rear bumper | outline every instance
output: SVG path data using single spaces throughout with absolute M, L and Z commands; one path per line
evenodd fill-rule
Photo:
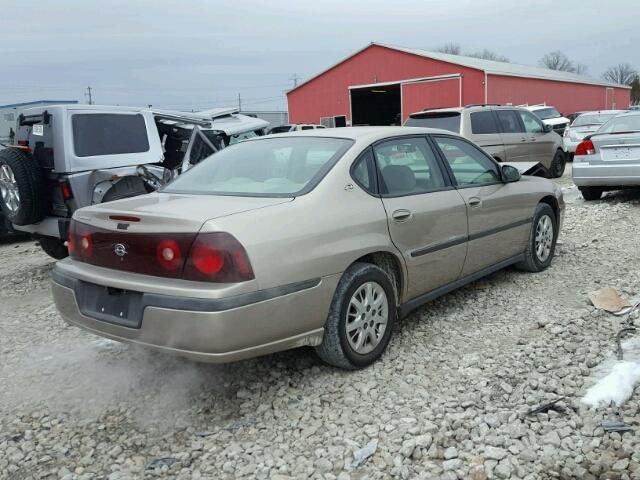
M 231 362 L 301 346 L 318 345 L 322 340 L 324 326 L 333 294 L 340 276 L 334 275 L 290 286 L 274 297 L 272 291 L 265 295 L 266 290 L 221 299 L 208 299 L 143 293 L 144 303 L 139 329 L 99 319 L 82 309 L 77 294 L 77 284 L 83 281 L 68 275 L 55 268 L 52 289 L 54 301 L 63 319 L 67 322 L 98 335 L 122 342 L 137 344 L 167 353 L 172 353 L 198 361 L 217 363 Z
M 576 156 L 573 166 L 572 173 L 574 183 L 578 186 L 601 186 L 605 187 L 632 186 L 640 186 L 640 163 L 628 164 L 608 164 L 604 163 L 592 164 L 578 160 Z

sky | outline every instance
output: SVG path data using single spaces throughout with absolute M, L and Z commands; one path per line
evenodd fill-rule
M 474 51 L 488 48 L 516 63 L 535 65 L 546 52 L 560 49 L 576 62 L 586 64 L 590 76 L 599 77 L 608 66 L 626 61 L 640 70 L 640 8 L 636 0 L 552 0 L 520 1 L 420 0 L 370 1 L 352 0 L 293 1 L 137 0 L 52 0 L 48 1 L 0 0 L 0 105 L 41 99 L 86 101 L 86 86 L 91 86 L 94 103 L 128 105 L 190 110 L 237 105 L 240 93 L 243 110 L 286 110 L 285 91 L 292 87 L 295 77 L 302 82 L 372 42 L 432 50 L 450 41 L 462 45 L 463 50 Z

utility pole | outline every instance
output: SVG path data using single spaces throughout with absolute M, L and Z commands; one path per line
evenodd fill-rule
M 86 91 L 85 96 L 88 100 L 88 104 L 91 105 L 93 104 L 92 95 L 92 87 L 90 86 L 87 87 L 87 93 Z
M 295 73 L 288 79 L 293 82 L 293 88 L 296 88 L 300 79 L 300 77 Z
M 238 111 L 241 111 L 241 95 L 242 94 L 238 93 Z

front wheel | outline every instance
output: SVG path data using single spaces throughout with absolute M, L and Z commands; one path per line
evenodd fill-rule
M 550 173 L 552 178 L 560 178 L 564 173 L 566 166 L 566 155 L 562 150 L 558 149 L 556 152 L 550 167 Z
M 368 366 L 381 356 L 389 342 L 396 317 L 396 305 L 395 292 L 389 275 L 375 265 L 363 263 L 356 263 L 345 271 L 336 289 L 326 324 L 322 343 L 315 350 L 322 360 L 331 365 L 346 369 L 355 369 Z
M 532 272 L 539 272 L 545 269 L 551 264 L 555 251 L 556 242 L 558 234 L 557 226 L 558 224 L 556 216 L 551 206 L 545 203 L 539 203 L 534 214 L 530 235 L 525 253 L 525 257 L 523 261 L 516 264 L 516 268 Z

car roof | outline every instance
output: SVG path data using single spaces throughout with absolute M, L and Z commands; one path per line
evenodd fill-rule
M 592 111 L 585 111 L 579 112 L 580 115 L 591 114 L 606 114 L 625 113 L 629 111 L 625 110 L 594 110 Z
M 452 132 L 441 129 L 418 127 L 392 126 L 357 126 L 355 127 L 345 127 L 318 129 L 273 134 L 272 137 L 311 137 L 342 138 L 356 140 L 374 141 L 390 137 L 408 135 L 440 134 L 445 133 L 451 135 L 460 136 Z M 271 136 L 261 137 L 250 141 L 258 141 Z
M 488 104 L 484 105 L 467 105 L 463 107 L 451 107 L 432 109 L 427 109 L 420 111 L 413 112 L 409 116 L 425 114 L 430 113 L 448 113 L 452 112 L 456 113 L 460 113 L 464 111 L 470 111 L 470 112 L 486 110 L 487 109 L 522 109 L 523 107 L 508 105 L 493 105 Z

